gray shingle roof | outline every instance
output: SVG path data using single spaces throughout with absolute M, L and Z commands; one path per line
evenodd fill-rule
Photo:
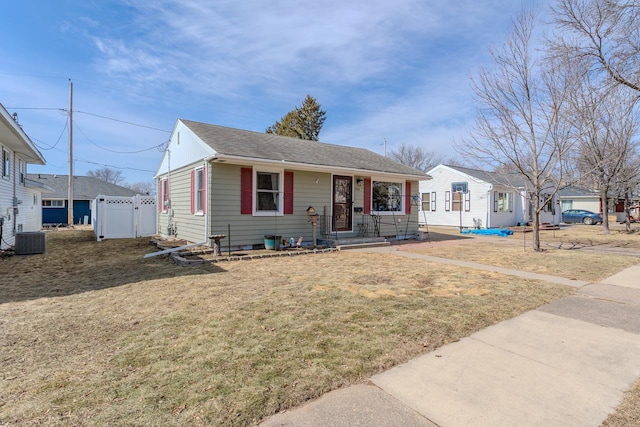
M 132 197 L 138 193 L 127 188 L 112 184 L 98 178 L 85 176 L 74 176 L 74 200 L 91 200 L 95 198 L 99 195 Z M 28 174 L 27 178 L 32 181 L 45 185 L 53 190 L 53 192 L 47 192 L 43 194 L 43 198 L 48 199 L 67 199 L 68 195 L 68 175 L 38 174 Z
M 428 179 L 427 175 L 419 170 L 406 166 L 366 149 L 342 146 L 269 134 L 230 128 L 181 119 L 181 121 L 201 139 L 218 153 L 223 156 L 244 157 L 248 159 L 262 159 L 280 162 L 287 162 L 310 165 L 353 169 L 367 171 L 374 171 L 413 176 L 419 179 Z
M 599 197 L 598 193 L 587 189 L 572 186 L 568 186 L 559 190 L 558 193 L 560 197 Z
M 512 173 L 498 173 L 458 166 L 454 166 L 444 165 L 450 168 L 461 172 L 473 177 L 494 185 L 499 185 L 516 188 L 528 188 L 529 186 L 525 179 L 520 174 Z

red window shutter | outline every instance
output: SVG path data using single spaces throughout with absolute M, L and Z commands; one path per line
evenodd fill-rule
M 160 178 L 158 181 L 157 201 L 157 206 L 158 212 L 162 212 L 163 202 L 162 184 L 162 180 Z
M 371 210 L 371 189 L 372 183 L 370 178 L 368 178 L 364 180 L 364 213 L 366 214 L 370 214 Z
M 205 213 L 206 215 L 207 209 L 207 203 L 208 183 L 207 172 L 207 168 L 205 165 L 203 168 L 203 182 L 202 201 L 202 205 L 203 213 Z
M 406 182 L 405 187 L 406 187 L 405 192 L 406 192 L 405 199 L 405 214 L 408 215 L 411 211 L 412 200 L 411 191 L 411 184 L 410 182 Z
M 291 171 L 284 171 L 284 213 L 285 215 L 294 213 L 294 173 Z
M 195 214 L 195 199 L 194 195 L 195 183 L 195 172 L 193 169 L 191 172 L 191 193 L 190 191 L 191 197 L 190 196 L 191 206 L 191 214 Z
M 252 197 L 253 193 L 252 186 L 253 175 L 252 168 L 241 168 L 241 214 L 252 214 Z

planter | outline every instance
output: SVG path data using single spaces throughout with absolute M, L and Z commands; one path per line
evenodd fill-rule
M 280 244 L 282 237 L 283 236 L 275 235 L 265 235 L 264 238 L 264 243 L 265 249 L 270 250 L 277 250 L 280 248 Z

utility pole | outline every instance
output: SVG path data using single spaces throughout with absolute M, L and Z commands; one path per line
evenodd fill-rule
M 384 157 L 387 157 L 387 142 L 386 138 L 387 137 L 383 138 L 384 142 Z
M 74 225 L 73 198 L 73 84 L 70 78 L 69 80 L 69 168 L 68 191 L 68 217 L 67 219 L 69 227 Z

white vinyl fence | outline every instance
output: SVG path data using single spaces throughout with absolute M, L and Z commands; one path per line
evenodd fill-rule
M 137 195 L 132 197 L 98 196 L 92 203 L 92 219 L 93 229 L 98 241 L 111 238 L 131 238 L 156 235 L 156 221 L 157 217 L 155 196 L 147 196 Z

